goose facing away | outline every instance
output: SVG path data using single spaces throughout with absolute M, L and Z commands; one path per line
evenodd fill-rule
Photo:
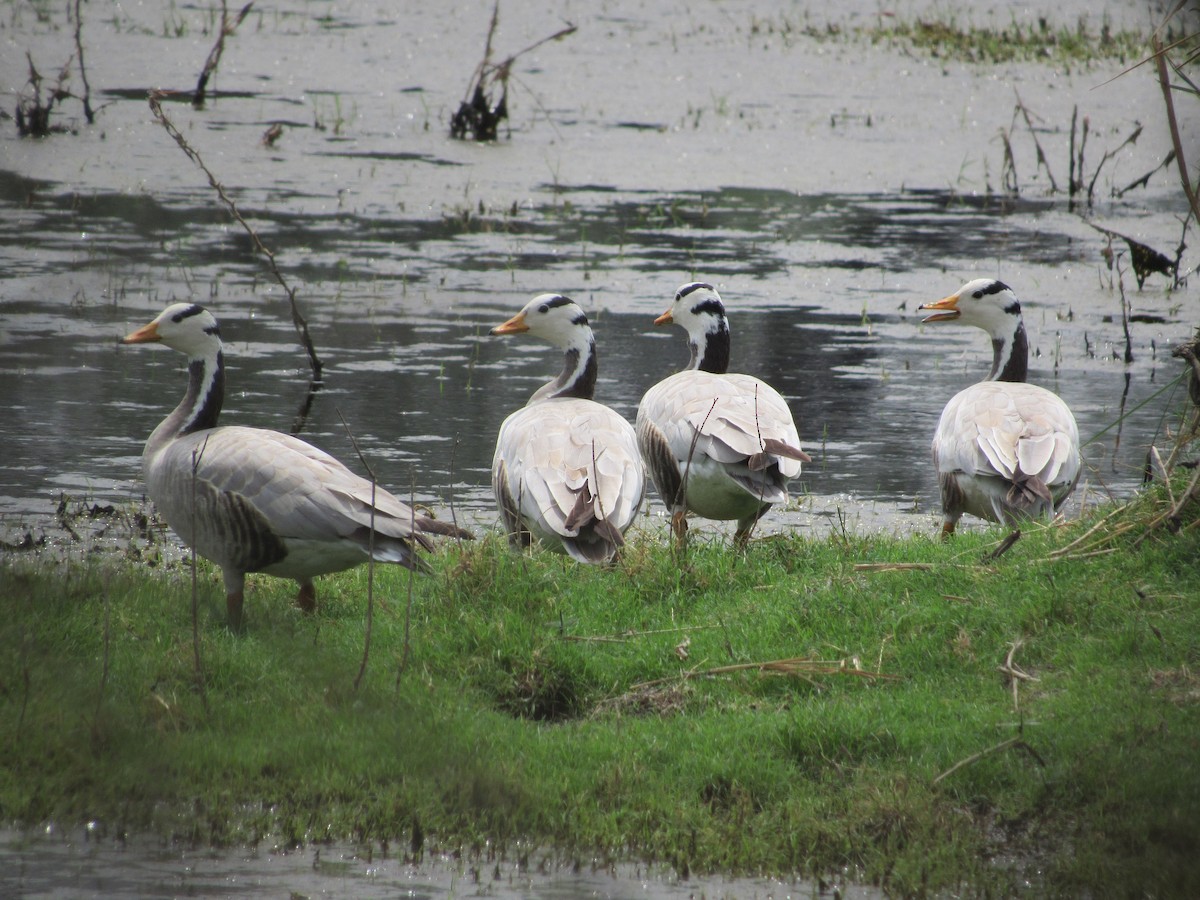
M 514 545 L 527 546 L 532 535 L 552 550 L 564 552 L 582 563 L 610 562 L 624 544 L 624 533 L 635 519 L 645 493 L 645 477 L 632 426 L 615 411 L 592 400 L 597 376 L 597 358 L 593 332 L 581 307 L 565 296 L 548 293 L 535 296 L 518 314 L 490 331 L 494 335 L 529 333 L 564 349 L 564 366 L 559 376 L 533 393 L 526 406 L 507 416 L 499 431 L 492 467 L 493 489 L 505 528 Z
M 686 539 L 688 511 L 708 519 L 737 520 L 736 542 L 745 543 L 758 519 L 770 506 L 788 502 L 788 482 L 801 473 L 801 464 L 812 460 L 801 450 L 796 425 L 786 400 L 768 384 L 750 375 L 727 373 L 730 355 L 730 333 L 724 307 L 717 291 L 709 284 L 698 282 L 681 285 L 670 308 L 655 320 L 655 325 L 677 324 L 686 331 L 691 354 L 690 365 L 648 389 L 639 405 L 636 426 L 640 450 L 661 498 L 670 512 L 673 532 L 679 541 Z
M 470 534 L 420 515 L 391 494 L 354 473 L 332 456 L 288 434 L 258 428 L 217 425 L 224 394 L 223 354 L 217 321 L 207 310 L 195 304 L 177 303 L 122 340 L 123 344 L 161 343 L 188 356 L 188 385 L 183 400 L 153 431 L 143 451 L 143 470 L 147 491 L 162 517 L 188 546 L 221 568 L 227 597 L 227 611 L 230 627 L 241 628 L 245 573 L 260 572 L 299 582 L 298 605 L 307 612 L 316 608 L 314 576 L 343 570 L 366 561 L 373 536 L 373 559 L 423 571 L 428 568 L 417 552 L 433 548 L 428 534 Z
M 931 445 L 942 496 L 944 538 L 952 534 L 962 513 L 1009 524 L 1024 519 L 1053 516 L 1074 489 L 1082 468 L 1077 424 L 1068 406 L 1053 392 L 1025 382 L 1028 365 L 1028 341 L 1017 296 L 1005 283 L 987 278 L 970 281 L 950 296 L 918 308 L 932 311 L 923 323 L 957 321 L 984 329 L 992 339 L 993 363 L 988 379 L 958 392 L 944 408 Z

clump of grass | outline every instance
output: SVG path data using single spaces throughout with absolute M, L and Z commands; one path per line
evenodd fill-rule
M 1200 728 L 1198 528 L 1145 530 L 1158 508 L 1181 495 L 1193 472 L 1181 466 L 1140 500 L 1064 526 L 1032 527 L 1000 558 L 1001 529 L 962 533 L 950 542 L 849 533 L 825 540 L 773 535 L 738 550 L 697 532 L 685 556 L 671 551 L 665 535 L 636 533 L 614 567 L 579 567 L 557 554 L 512 552 L 500 534 L 433 554 L 434 576 L 414 581 L 410 648 L 405 658 L 406 572 L 376 570 L 371 664 L 355 687 L 365 636 L 366 568 L 327 577 L 319 613 L 299 615 L 283 581 L 260 579 L 250 628 L 239 637 L 223 628 L 219 573 L 201 563 L 199 589 L 205 707 L 192 665 L 190 579 L 184 570 L 150 572 L 114 558 L 92 555 L 67 563 L 23 554 L 0 563 L 0 729 L 7 764 L 0 771 L 0 815 L 19 823 L 98 821 L 111 832 L 146 830 L 193 842 L 314 841 L 336 836 L 441 851 L 514 853 L 533 842 L 570 860 L 631 857 L 666 862 L 679 871 L 826 875 L 848 871 L 897 895 L 942 891 L 1007 894 L 1030 878 L 1044 891 L 1185 894 L 1200 888 L 1193 855 L 1200 844 L 1200 773 L 1192 763 Z
M 876 43 L 898 43 L 937 58 L 982 63 L 1045 61 L 1057 63 L 1087 63 L 1103 60 L 1125 61 L 1142 53 L 1146 44 L 1146 34 L 1126 30 L 1114 31 L 1106 22 L 1097 30 L 1092 30 L 1082 18 L 1074 28 L 1052 26 L 1042 17 L 1036 27 L 1025 27 L 1015 21 L 1005 28 L 962 26 L 953 21 L 921 20 L 910 22 L 891 20 L 864 31 L 864 36 Z

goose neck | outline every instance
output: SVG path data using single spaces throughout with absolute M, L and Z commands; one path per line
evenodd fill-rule
M 589 335 L 586 341 L 580 341 L 570 346 L 564 351 L 563 368 L 559 376 L 535 392 L 529 403 L 555 398 L 593 399 L 598 372 L 598 362 L 594 339 Z
M 151 455 L 171 441 L 191 433 L 216 427 L 223 403 L 224 385 L 224 373 L 223 354 L 219 347 L 209 356 L 199 356 L 190 358 L 188 366 L 188 385 L 182 401 L 153 432 L 146 448 L 147 455 Z
M 730 335 L 728 327 L 724 320 L 720 320 L 716 328 L 704 332 L 701 338 L 689 340 L 689 346 L 691 353 L 689 368 L 714 374 L 725 374 L 728 370 L 730 358 Z
M 1028 341 L 1026 331 L 1022 320 L 1018 319 L 1016 327 L 1012 335 L 1006 338 L 993 336 L 993 364 L 988 380 L 1008 382 L 1025 382 L 1027 377 L 1028 361 Z

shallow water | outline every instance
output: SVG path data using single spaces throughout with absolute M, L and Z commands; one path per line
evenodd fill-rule
M 650 326 L 680 283 L 697 278 L 717 283 L 731 312 L 735 367 L 767 378 L 789 399 L 814 462 L 795 486 L 796 504 L 772 514 L 766 527 L 824 528 L 831 517 L 897 530 L 932 528 L 937 500 L 927 446 L 942 403 L 990 365 L 986 337 L 959 327 L 922 328 L 914 309 L 979 274 L 1003 277 L 1023 299 L 1035 353 L 1030 378 L 1058 390 L 1075 409 L 1088 444 L 1086 481 L 1073 504 L 1136 489 L 1149 444 L 1159 442 L 1180 395 L 1156 393 L 1179 372 L 1166 349 L 1187 336 L 1196 317 L 1195 289 L 1168 294 L 1159 275 L 1142 292 L 1125 276 L 1135 322 L 1127 365 L 1119 302 L 1093 221 L 1169 252 L 1178 240 L 1179 191 L 1169 170 L 1118 200 L 1110 194 L 1157 164 L 1168 149 L 1152 79 L 1144 68 L 1107 84 L 1115 63 L 1068 72 L 1027 64 L 996 66 L 937 61 L 896 48 L 803 36 L 799 28 L 823 29 L 826 16 L 799 4 L 766 12 L 752 2 L 624 8 L 545 2 L 502 11 L 498 53 L 526 47 L 569 20 L 581 31 L 520 58 L 510 98 L 511 128 L 494 146 L 448 140 L 445 125 L 480 55 L 491 3 L 462 3 L 446 14 L 368 4 L 258 6 L 229 43 L 206 109 L 167 101 L 166 111 L 275 253 L 308 321 L 326 373 L 303 436 L 354 462 L 341 413 L 384 484 L 484 528 L 496 524 L 487 479 L 497 425 L 558 367 L 545 347 L 485 335 L 537 291 L 571 293 L 592 315 L 602 356 L 598 397 L 631 418 L 644 388 L 684 363 L 683 336 Z M 84 21 L 97 124 L 82 123 L 78 102 L 66 101 L 55 121 L 75 131 L 38 141 L 0 135 L 0 417 L 0 515 L 11 533 L 51 511 L 62 493 L 103 505 L 140 499 L 140 444 L 183 391 L 182 359 L 166 352 L 116 346 L 116 339 L 179 298 L 206 303 L 221 319 L 230 369 L 225 420 L 288 430 L 307 390 L 307 370 L 281 290 L 204 179 L 149 114 L 146 87 L 189 88 L 211 41 L 211 14 L 196 8 L 122 8 Z M 1146 133 L 1104 165 L 1096 209 L 1082 217 L 1048 189 L 1028 131 L 1012 131 L 1021 196 L 1000 197 L 1001 144 L 1018 96 L 1040 118 L 1039 139 L 1063 182 L 1071 109 L 1091 118 L 1089 172 L 1142 121 Z M 27 78 L 26 49 L 45 73 L 70 55 L 70 29 L 57 9 L 38 14 L 15 7 L 4 33 L 0 85 L 15 94 Z M 1148 14 L 1130 3 L 1059 14 L 1136 28 Z M 999 26 L 1029 17 L 1023 6 L 1000 3 L 972 12 L 973 24 Z M 877 8 L 851 4 L 836 14 L 843 28 L 870 23 Z M 937 13 L 938 5 L 900 4 L 896 16 Z M 273 148 L 259 140 L 272 123 L 285 129 Z
M 821 882 L 756 878 L 682 877 L 666 867 L 590 862 L 566 864 L 530 851 L 521 862 L 496 858 L 471 860 L 426 854 L 415 864 L 377 845 L 321 844 L 303 848 L 189 849 L 147 838 L 115 840 L 82 831 L 65 836 L 52 831 L 44 835 L 0 831 L 0 896 L 45 900 L 93 897 L 294 897 L 415 898 L 488 896 L 500 900 L 567 900 L 573 898 L 672 900 L 699 897 L 773 898 L 808 897 L 881 898 L 883 892 L 837 880 Z

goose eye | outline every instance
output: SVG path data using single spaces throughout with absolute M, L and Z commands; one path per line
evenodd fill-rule
M 982 291 L 977 290 L 972 295 L 974 299 L 981 299 L 983 295 Z

